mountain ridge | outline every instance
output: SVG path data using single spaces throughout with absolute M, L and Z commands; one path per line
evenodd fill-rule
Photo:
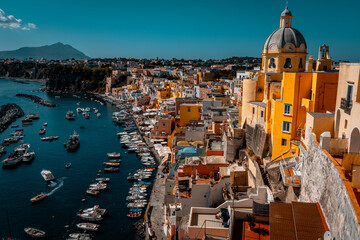
M 46 45 L 38 47 L 22 47 L 18 49 L 14 50 L 6 51 L 0 51 L 0 59 L 7 59 L 11 58 L 20 59 L 29 59 L 27 58 L 39 59 L 43 58 L 49 60 L 58 60 L 73 59 L 71 58 L 78 59 L 89 59 L 90 57 L 68 44 L 64 44 L 60 42 L 58 42 L 50 45 Z

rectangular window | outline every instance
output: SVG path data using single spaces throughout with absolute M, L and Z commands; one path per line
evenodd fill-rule
M 290 128 L 291 122 L 283 121 L 282 124 L 282 132 L 289 133 L 290 133 Z
M 347 128 L 348 121 L 346 120 L 345 120 L 344 129 L 348 129 Z
M 352 101 L 353 86 L 353 84 L 348 83 L 347 87 L 347 91 L 346 100 L 348 101 Z
M 288 145 L 287 144 L 287 140 L 286 139 L 282 139 L 281 141 L 281 145 L 284 146 Z
M 255 114 L 255 108 L 254 107 L 252 108 L 253 112 L 252 110 L 253 114 Z
M 187 112 L 191 112 L 191 108 L 189 106 L 187 109 Z
M 286 115 L 290 115 L 291 111 L 291 104 L 284 104 L 284 113 L 282 114 Z
M 263 119 L 264 115 L 264 111 L 261 111 L 261 116 Z
M 166 125 L 165 123 L 162 123 L 162 124 L 163 129 Z

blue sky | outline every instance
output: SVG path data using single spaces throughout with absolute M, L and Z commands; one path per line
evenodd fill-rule
M 266 39 L 279 25 L 279 17 L 285 6 L 285 1 L 281 0 L 270 1 L 266 0 L 247 1 L 239 0 L 224 0 L 220 1 L 206 0 L 183 0 L 179 1 L 147 0 L 128 1 L 118 0 L 87 1 L 71 0 L 54 1 L 36 0 L 18 0 L 16 1 L 2 1 L 0 7 L 6 14 L 22 20 L 21 24 L 8 28 L 0 27 L 0 50 L 10 50 L 25 46 L 39 46 L 60 42 L 69 44 L 92 57 L 123 57 L 152 58 L 156 57 L 167 58 L 186 58 L 219 59 L 234 56 L 248 56 L 261 57 L 262 47 Z M 317 58 L 318 47 L 324 43 L 330 46 L 330 55 L 336 60 L 360 61 L 360 19 L 358 13 L 360 6 L 360 0 L 305 0 L 299 1 L 289 0 L 289 8 L 293 15 L 293 27 L 299 30 L 304 36 L 307 42 L 309 54 Z

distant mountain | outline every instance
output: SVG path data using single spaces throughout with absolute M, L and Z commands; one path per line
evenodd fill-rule
M 38 59 L 43 58 L 49 60 L 53 59 L 56 60 L 61 60 L 74 58 L 77 59 L 87 59 L 91 58 L 85 55 L 85 54 L 69 45 L 58 42 L 51 45 L 47 45 L 39 47 L 23 47 L 16 50 L 8 51 L 0 51 L 0 59 L 6 59 L 10 58 L 21 59 L 25 59 L 29 58 Z

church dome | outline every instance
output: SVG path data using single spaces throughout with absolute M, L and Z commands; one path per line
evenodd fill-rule
M 281 49 L 285 47 L 285 45 L 289 43 L 293 44 L 296 48 L 300 48 L 300 45 L 303 44 L 305 45 L 305 50 L 306 48 L 306 43 L 305 39 L 301 33 L 297 30 L 293 28 L 286 27 L 285 29 L 284 27 L 276 30 L 268 37 L 264 45 L 264 49 L 268 49 L 271 45 L 276 44 L 277 48 Z

